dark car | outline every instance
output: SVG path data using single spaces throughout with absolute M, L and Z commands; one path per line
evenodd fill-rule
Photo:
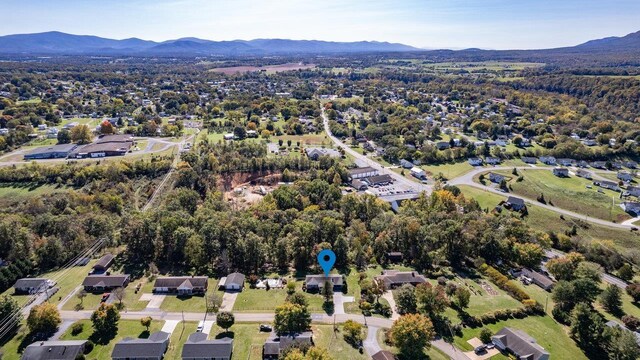
M 272 327 L 270 325 L 264 324 L 260 324 L 259 329 L 262 332 L 270 332 L 272 331 Z

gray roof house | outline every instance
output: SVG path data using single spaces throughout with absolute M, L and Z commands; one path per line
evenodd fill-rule
M 16 294 L 33 294 L 42 292 L 56 284 L 50 280 L 42 278 L 23 278 L 18 280 L 13 286 Z
M 618 183 L 612 181 L 604 180 L 596 180 L 598 181 L 594 181 L 594 185 L 615 191 L 621 191 L 620 186 L 619 188 Z
M 313 160 L 317 160 L 322 156 L 326 156 L 334 158 L 341 157 L 341 153 L 334 149 L 310 147 L 312 148 L 305 148 L 305 151 L 308 157 L 309 158 Z
M 525 203 L 523 199 L 511 196 L 510 195 L 505 203 L 507 207 L 514 211 L 519 211 L 525 208 L 526 207 Z
M 171 334 L 160 331 L 151 334 L 148 339 L 140 339 L 126 338 L 116 343 L 111 356 L 113 360 L 161 360 L 168 347 Z
M 113 254 L 107 253 L 99 259 L 93 267 L 94 273 L 103 273 L 112 265 L 114 258 Z
M 468 161 L 469 164 L 473 166 L 481 166 L 483 164 L 483 160 L 480 158 L 469 158 Z
M 628 194 L 636 197 L 640 197 L 640 187 L 630 186 L 626 188 L 628 189 L 627 190 Z
M 632 181 L 634 177 L 631 173 L 627 172 L 622 172 L 622 171 L 617 173 L 617 177 L 618 179 L 623 181 L 628 182 Z
M 591 171 L 590 173 L 589 171 L 582 169 L 578 169 L 576 172 L 576 176 L 581 177 L 587 179 L 591 179 L 592 177 Z
M 90 275 L 85 278 L 82 284 L 86 291 L 91 292 L 97 292 L 106 291 L 121 287 L 126 287 L 130 280 L 130 275 Z
M 555 176 L 562 177 L 569 177 L 569 170 L 566 168 L 557 167 L 553 169 L 553 173 Z
M 342 275 L 338 274 L 330 274 L 327 276 L 323 275 L 306 275 L 305 280 L 304 286 L 306 291 L 317 291 L 321 290 L 324 286 L 325 282 L 330 281 L 333 285 L 333 289 L 338 290 L 342 288 L 343 284 L 343 279 Z
M 624 211 L 631 214 L 636 216 L 640 214 L 640 202 L 638 202 L 626 201 L 622 203 L 622 207 Z
M 372 355 L 371 359 L 374 360 L 395 360 L 396 358 L 394 354 L 390 352 L 385 350 L 382 350 Z
M 506 179 L 505 176 L 498 174 L 494 173 L 490 173 L 489 176 L 489 180 L 494 183 L 500 183 L 504 180 Z
M 174 293 L 181 295 L 203 294 L 207 291 L 208 285 L 208 276 L 182 276 L 180 277 L 163 277 L 157 278 L 154 284 L 153 291 L 155 293 Z
M 503 351 L 507 351 L 514 354 L 518 359 L 527 360 L 545 360 L 549 359 L 550 354 L 531 337 L 522 331 L 506 327 L 505 327 L 493 336 L 492 337 L 492 341 L 499 350 Z
M 547 276 L 541 273 L 527 268 L 523 268 L 520 273 L 520 275 L 530 279 L 535 284 L 547 291 L 549 291 L 553 288 L 554 284 L 553 280 Z
M 360 167 L 358 168 L 350 169 L 348 172 L 351 179 L 357 179 L 380 175 L 378 170 L 371 167 Z
M 640 347 L 640 333 L 637 331 L 632 331 L 622 324 L 614 320 L 610 320 L 605 323 L 606 326 L 614 328 L 615 327 L 631 332 L 635 337 L 636 338 L 636 342 Z
M 197 332 L 190 335 L 183 347 L 181 356 L 183 360 L 227 360 L 231 359 L 233 347 L 233 339 L 227 338 L 208 340 L 208 334 L 200 332 Z
M 274 334 L 267 339 L 263 347 L 263 358 L 270 359 L 277 359 L 282 351 L 288 348 L 303 345 L 313 345 L 313 341 L 312 332 L 308 331 L 298 334 L 282 334 L 279 336 Z
M 501 159 L 496 157 L 487 157 L 486 156 L 485 161 L 487 164 L 496 165 L 501 163 Z
M 404 271 L 388 270 L 384 270 L 381 275 L 377 276 L 375 278 L 383 281 L 386 289 L 393 289 L 398 287 L 404 284 L 418 285 L 418 284 L 427 282 L 426 278 L 420 274 L 414 271 Z
M 562 166 L 571 166 L 574 161 L 573 159 L 565 158 L 559 158 L 561 159 L 557 159 L 557 163 Z
M 414 164 L 411 162 L 405 159 L 401 159 L 403 160 L 400 160 L 400 164 L 403 168 L 408 169 L 414 167 Z
M 63 341 L 43 341 L 32 343 L 25 348 L 21 357 L 21 360 L 75 360 L 81 356 L 84 352 L 85 346 L 87 342 L 86 340 L 67 340 Z
M 541 156 L 540 158 L 539 156 L 539 161 L 545 164 L 550 165 L 555 165 L 556 163 L 556 158 L 552 156 Z
M 537 159 L 534 157 L 521 157 L 521 160 L 526 163 L 529 164 L 535 164 L 537 163 Z
M 217 287 L 222 288 L 227 291 L 240 291 L 244 288 L 245 275 L 237 272 L 234 272 L 220 279 Z

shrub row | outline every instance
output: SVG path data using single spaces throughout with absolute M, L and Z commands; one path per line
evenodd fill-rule
M 513 281 L 508 279 L 508 277 L 504 275 L 494 268 L 486 264 L 484 264 L 479 267 L 479 269 L 482 273 L 490 278 L 496 285 L 518 301 L 522 302 L 530 299 L 529 295 L 523 290 Z
M 541 304 L 533 300 L 525 300 L 525 306 L 520 308 L 513 309 L 497 310 L 491 313 L 487 313 L 480 316 L 474 316 L 468 315 L 463 320 L 464 325 L 474 328 L 484 325 L 492 324 L 494 323 L 512 318 L 520 319 L 535 315 L 544 315 L 544 310 Z

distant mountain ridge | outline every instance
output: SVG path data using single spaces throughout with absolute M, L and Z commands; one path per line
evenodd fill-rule
M 605 50 L 611 49 L 624 50 L 631 50 L 635 51 L 640 50 L 640 31 L 620 37 L 609 37 L 588 41 L 572 48 L 577 49 L 582 49 Z
M 386 52 L 420 51 L 421 49 L 398 43 L 359 41 L 361 42 L 336 42 L 313 40 L 268 39 L 221 41 L 213 41 L 190 37 L 160 42 L 149 41 L 136 38 L 117 40 L 87 35 L 76 35 L 53 31 L 51 32 L 0 36 L 0 53 L 5 54 L 48 55 L 54 54 L 61 55 L 106 55 L 111 54 L 134 55 L 250 55 L 273 54 L 304 54 Z

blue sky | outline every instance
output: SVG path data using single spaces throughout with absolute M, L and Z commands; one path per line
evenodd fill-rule
M 475 47 L 497 49 L 545 48 L 574 45 L 591 39 L 623 35 L 640 30 L 640 0 L 397 0 L 393 1 L 371 0 L 91 0 L 2 0 L 2 19 L 0 23 L 0 34 L 30 33 L 56 30 L 70 33 L 95 35 L 112 38 L 124 38 L 135 37 L 158 41 L 191 36 L 214 40 L 269 38 L 311 39 L 339 41 L 372 40 L 398 42 L 425 48 L 460 48 Z

